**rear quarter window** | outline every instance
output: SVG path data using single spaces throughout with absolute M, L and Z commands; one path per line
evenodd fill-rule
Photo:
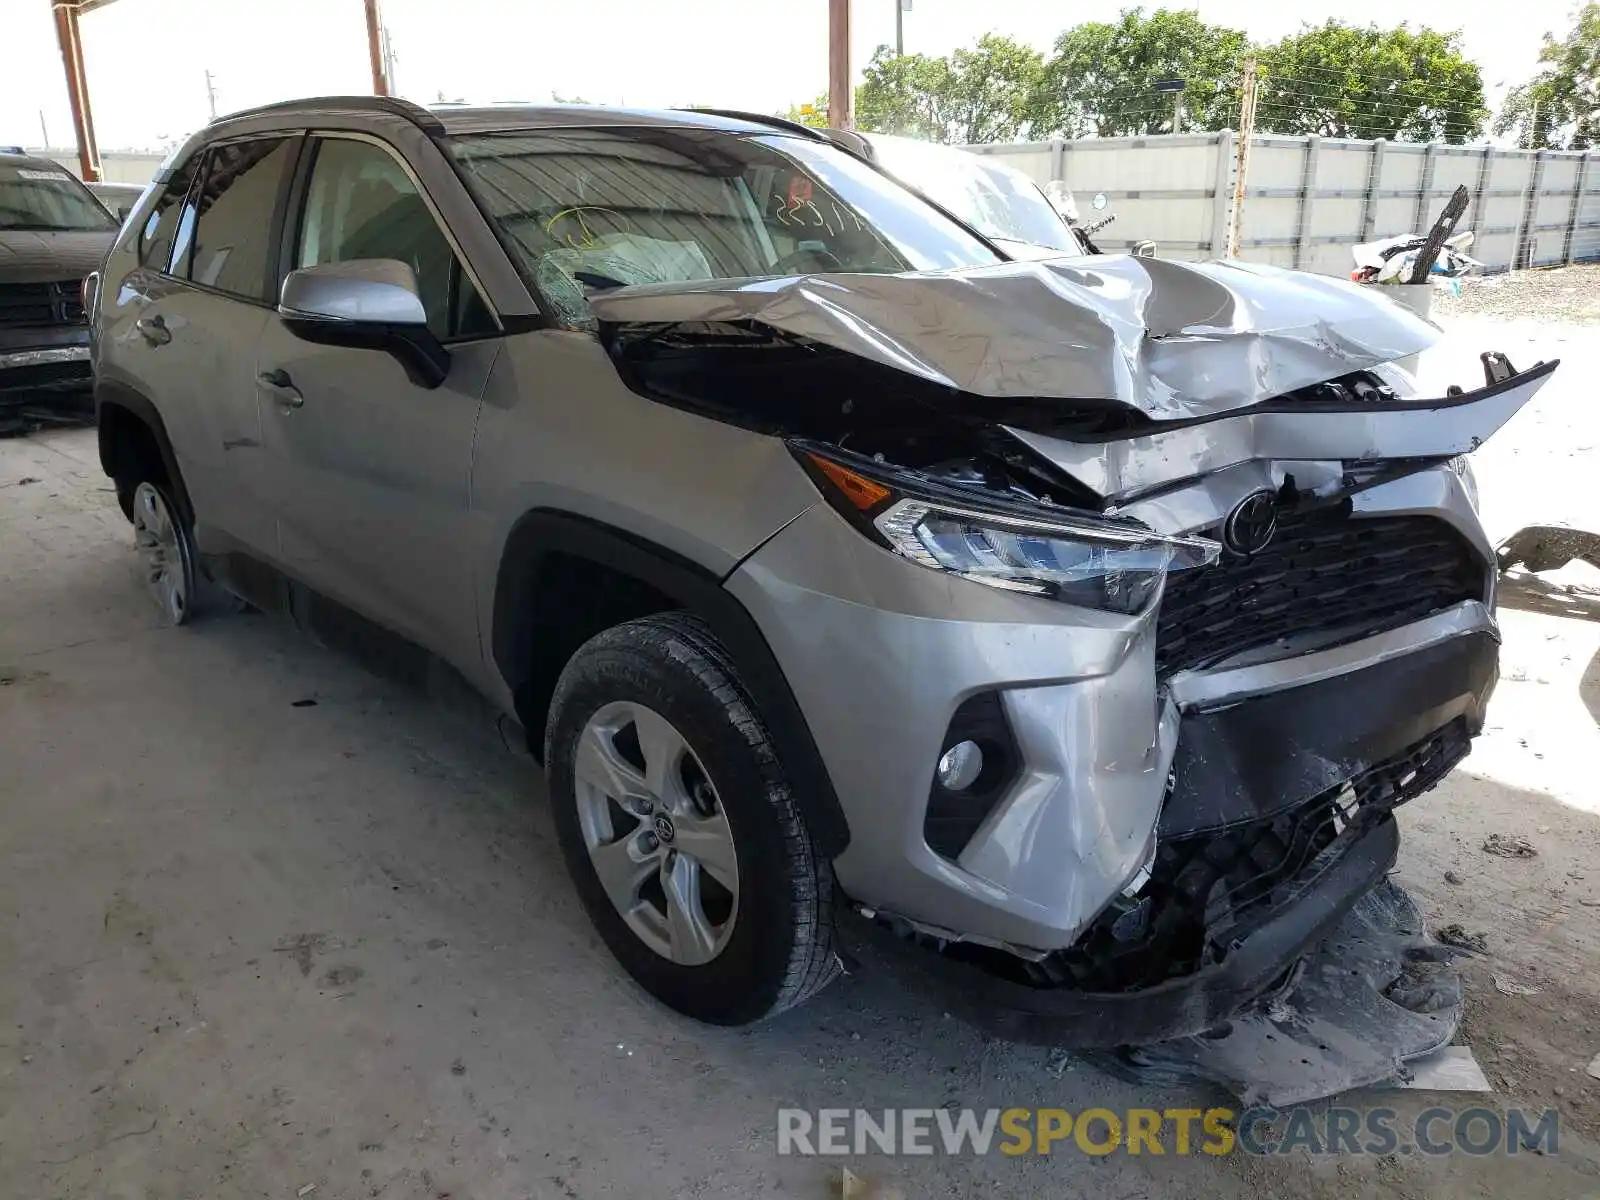
M 198 163 L 202 156 L 196 153 L 175 170 L 148 215 L 138 235 L 137 255 L 141 265 L 163 272 L 168 270 L 175 233 L 184 201 L 192 184 Z

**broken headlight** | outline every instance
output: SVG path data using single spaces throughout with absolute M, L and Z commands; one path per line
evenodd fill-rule
M 886 548 L 919 565 L 1004 590 L 1026 593 L 1094 609 L 1127 614 L 1141 612 L 1158 592 L 1166 572 L 1200 567 L 1216 560 L 1221 546 L 1206 538 L 1161 536 L 1133 522 L 973 492 L 848 456 L 796 449 L 834 507 Z

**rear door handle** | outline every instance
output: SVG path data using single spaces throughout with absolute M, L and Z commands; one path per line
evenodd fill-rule
M 164 318 L 160 313 L 150 317 L 140 317 L 135 323 L 135 330 L 152 346 L 168 344 L 172 339 L 172 335 L 165 322 Z
M 301 392 L 294 386 L 288 373 L 282 367 L 258 374 L 258 387 L 272 395 L 278 403 L 286 408 L 297 408 L 303 405 L 304 398 Z

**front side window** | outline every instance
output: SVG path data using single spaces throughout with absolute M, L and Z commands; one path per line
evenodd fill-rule
M 450 147 L 479 203 L 502 231 L 524 274 L 571 325 L 591 320 L 585 297 L 592 291 L 635 284 L 740 279 L 826 272 L 885 273 L 970 267 L 999 261 L 984 244 L 911 193 L 834 146 L 788 135 L 742 135 L 698 129 L 639 128 L 631 129 L 558 129 L 455 137 Z
M 174 238 L 173 273 L 185 276 L 197 283 L 252 300 L 267 300 L 267 271 L 272 244 L 273 215 L 295 142 L 287 138 L 265 138 L 215 146 L 207 157 L 201 184 L 185 207 Z
M 0 163 L 0 230 L 55 232 L 116 230 L 116 223 L 108 212 L 75 177 L 65 170 L 55 166 L 29 163 Z
M 437 337 L 470 336 L 492 331 L 494 322 L 474 287 L 466 277 L 441 228 L 407 172 L 388 151 L 370 142 L 330 138 L 319 143 L 298 232 L 294 260 L 295 268 L 364 259 L 394 259 L 408 264 L 413 270 L 430 329 Z

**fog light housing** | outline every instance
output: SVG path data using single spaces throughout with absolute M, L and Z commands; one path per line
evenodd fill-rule
M 968 697 L 956 710 L 940 744 L 923 823 L 924 840 L 932 851 L 951 861 L 957 860 L 968 842 L 1018 778 L 1022 759 L 1008 724 L 999 692 L 992 691 Z
M 984 762 L 982 750 L 976 742 L 965 739 L 943 753 L 938 762 L 936 775 L 939 785 L 951 792 L 963 792 L 975 783 L 982 772 Z

